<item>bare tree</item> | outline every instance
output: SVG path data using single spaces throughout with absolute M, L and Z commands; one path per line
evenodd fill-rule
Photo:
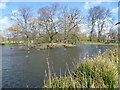
M 38 22 L 38 18 L 36 17 L 32 17 L 30 22 L 29 23 L 29 30 L 30 28 L 29 35 L 30 33 L 29 37 L 31 42 L 32 40 L 32 43 L 39 43 L 41 41 L 37 39 L 41 38 L 40 37 L 40 30 Z
M 96 10 L 97 11 L 96 7 L 95 6 L 94 8 L 90 8 L 88 12 L 88 22 L 91 27 L 90 36 L 90 41 L 94 40 L 93 39 L 94 29 L 97 18 Z
M 108 40 L 110 41 L 114 41 L 112 42 L 118 41 L 118 30 L 113 28 L 112 28 L 111 27 L 108 33 Z
M 63 30 L 64 35 L 64 39 L 65 43 L 68 43 L 70 39 L 70 38 L 75 37 L 78 39 L 78 37 L 76 36 L 78 29 L 79 31 L 79 26 L 81 21 L 81 17 L 80 10 L 75 8 L 64 7 L 63 9 L 62 7 L 61 14 L 62 14 L 59 18 L 59 20 L 61 23 L 60 27 L 61 25 L 61 30 Z
M 97 22 L 98 26 L 98 42 L 102 41 L 101 40 L 102 33 L 103 31 L 104 26 L 105 28 L 105 24 L 106 22 L 109 23 L 113 21 L 109 20 L 109 18 L 111 15 L 110 11 L 108 10 L 110 9 L 107 10 L 102 7 L 99 6 L 97 7 L 99 12 L 97 13 L 99 13 L 98 16 L 98 24 Z
M 15 43 L 19 43 L 20 39 L 19 41 L 21 35 L 20 31 L 21 33 L 21 28 L 18 24 L 14 24 L 9 27 L 4 30 L 7 30 L 11 36 L 11 41 L 12 39 Z
M 55 21 L 57 12 L 58 6 L 57 4 L 53 4 L 53 5 L 45 7 L 39 9 L 38 14 L 39 12 L 39 20 L 42 21 L 38 24 L 43 27 L 41 28 L 46 31 L 44 32 L 48 35 L 49 43 L 52 43 L 53 41 L 53 37 L 58 33 L 57 30 L 58 25 L 57 27 L 58 21 Z
M 21 33 L 23 34 L 23 38 L 27 39 L 26 40 L 27 45 L 29 46 L 29 28 L 28 28 L 29 26 L 29 22 L 32 16 L 32 12 L 31 14 L 32 9 L 29 7 L 22 7 L 24 8 L 20 8 L 17 12 L 18 13 L 12 13 L 12 20 L 16 21 L 21 28 L 22 26 L 22 30 Z
M 88 20 L 89 21 L 91 28 L 90 37 L 90 41 L 94 40 L 93 39 L 93 34 L 95 30 L 95 25 L 97 25 L 98 29 L 98 42 L 102 41 L 101 40 L 102 32 L 106 21 L 110 21 L 108 20 L 110 16 L 111 18 L 111 14 L 108 8 L 108 10 L 107 10 L 104 8 L 100 6 L 96 6 L 94 7 L 89 9 L 88 15 L 89 13 Z

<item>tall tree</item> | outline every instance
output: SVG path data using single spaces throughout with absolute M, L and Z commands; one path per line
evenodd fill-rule
M 97 19 L 97 15 L 96 11 L 97 13 L 97 8 L 95 6 L 94 8 L 90 8 L 88 12 L 88 22 L 91 27 L 90 36 L 90 41 L 94 40 L 93 39 L 93 37 L 95 26 L 95 24 Z
M 20 8 L 17 12 L 18 13 L 12 13 L 12 20 L 16 21 L 18 24 L 18 26 L 19 24 L 21 28 L 22 26 L 22 32 L 23 36 L 26 40 L 27 45 L 29 46 L 29 30 L 28 26 L 29 28 L 29 23 L 32 16 L 32 9 L 29 7 L 24 7 Z
M 55 21 L 55 20 L 57 16 L 55 15 L 57 15 L 58 5 L 57 4 L 53 4 L 50 6 L 44 7 L 39 9 L 38 14 L 39 12 L 39 20 L 42 21 L 38 24 L 41 25 L 43 30 L 45 30 L 45 32 L 48 36 L 49 43 L 53 43 L 53 37 L 58 33 L 57 30 L 58 25 L 58 21 Z
M 109 9 L 107 10 L 104 8 L 100 6 L 96 6 L 94 7 L 89 9 L 88 15 L 89 14 L 88 18 L 91 28 L 90 37 L 90 41 L 94 40 L 93 39 L 93 34 L 95 30 L 95 25 L 97 25 L 98 29 L 98 42 L 102 41 L 101 40 L 102 32 L 106 21 L 109 21 L 109 17 L 111 17 L 111 13 L 110 13 Z
M 97 7 L 99 12 L 97 13 L 99 13 L 98 16 L 98 24 L 97 22 L 98 26 L 98 42 L 102 41 L 101 40 L 102 33 L 105 26 L 105 23 L 110 23 L 112 21 L 108 19 L 111 17 L 111 13 L 110 13 L 109 9 L 107 10 L 104 8 L 99 6 Z
M 63 30 L 64 35 L 64 39 L 65 43 L 67 43 L 71 40 L 69 39 L 72 39 L 76 37 L 78 40 L 78 37 L 76 36 L 79 29 L 79 26 L 81 22 L 81 15 L 80 10 L 75 8 L 63 7 L 61 11 L 61 16 L 60 14 L 59 20 L 61 23 L 60 28 L 61 26 L 61 30 Z
M 11 35 L 11 39 L 16 43 L 19 43 L 20 40 L 19 40 L 21 36 L 21 28 L 18 24 L 14 24 L 9 27 L 5 29 L 10 32 L 8 33 Z

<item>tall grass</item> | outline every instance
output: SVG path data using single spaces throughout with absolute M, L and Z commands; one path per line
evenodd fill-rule
M 115 49 L 112 49 L 103 53 L 103 54 L 97 56 L 92 59 L 87 59 L 82 61 L 80 64 L 76 65 L 76 66 L 75 70 L 71 73 L 69 73 L 69 76 L 57 77 L 51 77 L 51 79 L 48 79 L 45 84 L 45 88 L 118 88 L 118 72 L 120 69 L 119 70 L 118 60 L 119 62 L 118 56 L 118 52 L 117 48 L 113 48 Z

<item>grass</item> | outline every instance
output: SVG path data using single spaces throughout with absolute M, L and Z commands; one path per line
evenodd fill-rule
M 81 41 L 78 43 L 77 44 L 101 44 L 101 45 L 113 45 L 113 44 L 120 44 L 120 43 L 117 42 L 95 42 L 95 41 Z M 24 43 L 0 43 L 0 45 L 19 45 L 19 44 L 24 44 Z M 76 44 L 75 41 L 74 44 Z M 73 43 L 73 42 L 72 42 Z
M 103 54 L 96 56 L 92 59 L 83 60 L 80 64 L 76 65 L 76 67 L 72 73 L 71 72 L 69 76 L 65 76 L 58 78 L 60 77 L 54 76 L 56 77 L 51 77 L 51 80 L 47 80 L 45 86 L 45 88 L 118 88 L 118 73 L 120 70 L 120 66 L 119 68 L 118 62 L 120 59 L 118 59 L 118 49 L 116 48 L 114 48 L 110 50 L 103 53 Z
M 101 42 L 89 41 L 80 41 L 80 44 L 100 44 L 105 45 L 103 44 L 107 45 L 106 44 L 108 45 L 115 44 L 120 44 L 117 42 Z
M 24 43 L 0 43 L 0 45 L 19 45 Z

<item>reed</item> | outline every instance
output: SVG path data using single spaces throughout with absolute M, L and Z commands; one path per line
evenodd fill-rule
M 118 51 L 117 47 L 116 47 L 112 49 L 107 51 L 102 54 L 98 54 L 100 55 L 93 57 L 95 58 L 83 60 L 80 64 L 77 64 L 75 70 L 74 68 L 73 72 L 70 72 L 68 65 L 66 63 L 68 70 L 69 76 L 65 76 L 67 75 L 60 77 L 62 76 L 58 77 L 57 76 L 55 77 L 51 77 L 51 80 L 47 79 L 49 80 L 46 81 L 45 88 L 118 88 L 118 71 L 120 70 L 119 67 L 118 62 L 119 60 L 118 55 Z

